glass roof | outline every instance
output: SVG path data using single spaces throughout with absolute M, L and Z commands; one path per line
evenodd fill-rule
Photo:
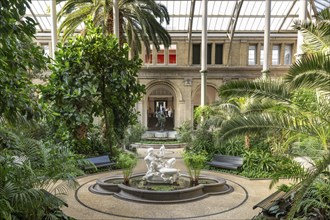
M 238 18 L 236 23 L 235 32 L 256 32 L 263 31 L 264 25 L 265 0 L 208 0 L 208 32 L 222 32 L 229 33 L 235 18 L 235 13 L 239 12 Z M 188 32 L 189 28 L 189 21 L 192 2 L 195 2 L 195 8 L 193 15 L 192 32 L 201 32 L 202 28 L 202 0 L 156 0 L 166 6 L 170 15 L 170 25 L 163 24 L 168 31 L 173 33 Z M 298 18 L 300 0 L 271 0 L 271 32 L 284 32 L 290 30 L 294 20 Z M 51 21 L 50 14 L 51 0 L 33 0 L 30 9 L 27 9 L 27 15 L 35 18 L 38 22 L 37 31 L 46 33 L 51 31 Z M 308 17 L 312 18 L 316 12 L 328 7 L 330 7 L 330 0 L 308 0 Z M 57 12 L 60 10 L 63 4 L 57 5 Z M 80 30 L 84 26 L 80 26 Z

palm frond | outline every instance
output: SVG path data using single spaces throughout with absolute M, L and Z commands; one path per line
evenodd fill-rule
M 267 80 L 246 81 L 242 80 L 238 81 L 231 81 L 227 83 L 219 88 L 219 97 L 248 97 L 250 96 L 254 98 L 270 98 L 276 100 L 290 103 L 291 92 L 287 86 L 283 81 L 279 80 L 271 80 L 265 79 Z
M 314 169 L 306 174 L 305 178 L 302 180 L 300 189 L 296 195 L 294 199 L 293 204 L 287 216 L 287 219 L 293 219 L 295 214 L 299 208 L 301 202 L 305 194 L 310 187 L 313 183 L 320 175 L 321 173 L 327 169 L 330 164 L 330 155 L 329 153 L 323 157 L 323 160 L 316 164 L 315 169 Z
M 310 54 L 306 56 L 299 60 L 290 67 L 288 73 L 285 77 L 285 81 L 289 83 L 292 89 L 302 88 L 302 87 L 306 88 L 317 89 L 328 92 L 330 92 L 330 55 L 325 55 L 322 53 L 317 53 L 315 54 Z
M 260 114 L 255 114 L 241 115 L 223 123 L 219 132 L 221 140 L 226 140 L 229 138 L 240 135 L 251 134 L 257 134 L 266 130 L 269 131 L 278 132 L 282 130 L 298 133 L 306 134 L 316 136 L 316 132 L 314 127 L 310 125 L 304 120 L 296 119 L 292 115 L 265 113 Z

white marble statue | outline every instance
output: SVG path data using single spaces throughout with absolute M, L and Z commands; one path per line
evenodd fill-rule
M 155 153 L 153 148 L 148 148 L 147 152 L 147 156 L 144 158 L 148 170 L 146 174 L 146 175 L 142 178 L 148 182 L 155 183 L 172 183 L 176 182 L 180 175 L 179 171 L 175 168 L 173 168 L 173 166 L 176 160 L 175 158 L 170 158 L 172 159 L 166 160 L 164 159 L 165 151 L 165 147 L 163 144 L 162 146 L 159 150 L 158 154 Z

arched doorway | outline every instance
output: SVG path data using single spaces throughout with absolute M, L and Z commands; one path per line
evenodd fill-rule
M 176 115 L 175 111 L 176 107 L 175 96 L 173 91 L 169 86 L 159 84 L 161 85 L 156 85 L 149 89 L 147 93 L 147 126 L 148 130 L 160 130 L 158 123 L 157 112 L 162 111 L 165 116 L 165 121 L 164 130 L 174 130 L 175 120 L 175 115 Z
M 209 85 L 207 85 L 206 92 L 206 105 L 209 105 L 219 100 L 220 99 L 218 93 L 217 88 L 216 90 L 215 86 Z M 192 102 L 193 108 L 192 106 L 193 112 L 199 105 L 200 107 L 201 101 L 201 87 L 199 86 L 195 91 Z M 196 125 L 196 121 L 194 121 L 194 125 Z

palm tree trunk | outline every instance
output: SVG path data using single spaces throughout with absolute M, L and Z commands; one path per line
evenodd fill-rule
M 250 147 L 250 139 L 249 135 L 245 135 L 245 147 L 246 149 L 250 149 L 251 145 Z

